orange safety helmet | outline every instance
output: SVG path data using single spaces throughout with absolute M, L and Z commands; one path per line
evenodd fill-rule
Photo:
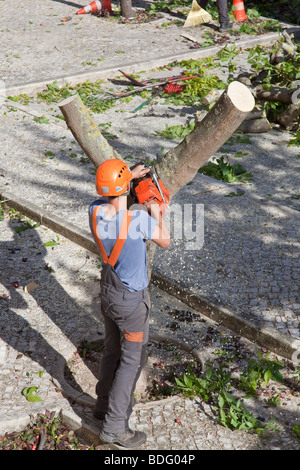
M 98 168 L 96 174 L 96 189 L 98 194 L 104 196 L 119 196 L 126 192 L 128 184 L 132 178 L 131 172 L 126 163 L 118 159 L 109 159 L 102 163 Z

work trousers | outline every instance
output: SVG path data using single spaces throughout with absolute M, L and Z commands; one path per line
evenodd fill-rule
M 228 11 L 227 0 L 217 0 L 217 5 L 219 16 L 219 21 L 221 25 L 228 23 L 229 23 L 229 18 Z M 208 0 L 200 0 L 200 1 L 199 5 L 203 8 L 205 9 L 208 3 Z
M 149 333 L 149 295 L 147 289 L 136 292 L 128 291 L 112 267 L 106 264 L 101 274 L 101 309 L 105 326 L 104 354 L 100 365 L 98 381 L 96 387 L 97 398 L 96 408 L 98 412 L 106 413 L 102 429 L 107 432 L 122 433 L 128 429 L 128 423 L 132 410 L 132 400 L 135 387 L 146 358 L 146 351 Z

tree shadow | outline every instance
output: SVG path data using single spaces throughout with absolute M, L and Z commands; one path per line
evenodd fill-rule
M 69 390 L 64 379 L 64 367 L 68 370 L 67 361 L 76 350 L 81 342 L 89 335 L 97 335 L 102 326 L 100 315 L 100 282 L 95 286 L 94 280 L 87 280 L 83 288 L 83 297 L 87 297 L 89 306 L 84 311 L 84 304 L 76 301 L 57 280 L 52 268 L 46 259 L 47 251 L 36 229 L 29 229 L 20 233 L 16 233 L 15 229 L 21 226 L 17 220 L 10 220 L 8 226 L 11 231 L 11 238 L 0 243 L 1 257 L 1 283 L 7 294 L 1 295 L 0 300 L 2 323 L 0 334 L 2 340 L 8 345 L 20 353 L 29 357 L 51 375 L 60 386 L 63 395 L 68 396 Z M 78 284 L 75 271 L 72 277 L 74 281 L 75 289 Z M 84 394 L 80 384 L 76 384 L 76 390 Z M 67 271 L 68 266 L 59 266 Z M 29 287 L 34 284 L 33 290 Z
M 213 179 L 210 185 L 198 174 L 190 184 L 179 191 L 173 200 L 184 208 L 184 203 L 205 204 L 205 224 L 204 245 L 197 251 L 185 250 L 185 240 L 173 240 L 169 250 L 158 250 L 153 266 L 164 276 L 180 283 L 192 292 L 196 290 L 200 296 L 225 307 L 231 307 L 251 319 L 261 321 L 261 312 L 269 324 L 268 316 L 279 316 L 298 303 L 297 283 L 299 283 L 299 274 L 296 259 L 299 253 L 296 222 L 286 214 L 273 217 L 268 206 L 263 203 L 258 204 L 246 196 L 236 197 L 226 197 L 224 191 L 216 191 L 208 192 L 213 182 L 218 185 L 218 181 Z M 237 186 L 242 192 L 244 187 L 263 197 L 270 197 L 270 202 L 282 203 L 287 191 L 290 195 L 297 194 L 297 170 L 299 162 L 296 156 L 285 155 L 283 147 L 286 143 L 282 141 L 281 134 L 269 133 L 263 136 L 249 136 L 249 143 L 237 143 L 238 134 L 234 136 L 234 143 L 221 149 L 218 153 L 228 153 L 232 162 L 240 162 L 245 169 L 253 172 L 253 183 Z M 70 167 L 66 174 L 71 190 L 66 191 L 64 182 L 61 178 L 64 173 L 59 167 L 49 167 L 49 176 L 46 184 L 43 179 L 35 183 L 39 192 L 57 194 L 56 201 L 64 200 L 64 204 L 72 209 L 62 215 L 68 218 L 77 210 L 80 216 L 83 206 L 88 207 L 92 197 L 92 192 L 84 191 L 79 187 L 80 179 L 88 179 L 93 188 L 94 175 L 88 173 L 91 168 L 90 164 L 83 166 L 79 173 L 73 171 L 78 165 L 78 159 L 69 159 Z M 143 147 L 153 154 L 166 139 L 156 139 L 149 132 L 149 127 L 140 116 L 135 126 L 129 125 L 130 142 L 109 141 L 125 158 L 128 153 L 139 155 L 140 151 L 135 145 L 141 135 L 147 144 Z M 299 201 L 286 196 L 284 202 L 289 207 L 297 209 Z M 235 158 L 235 154 L 240 150 L 252 153 L 242 158 Z M 66 155 L 56 152 L 55 161 L 66 161 Z M 42 133 L 44 141 L 52 140 L 45 127 Z M 192 108 L 184 107 L 185 112 L 192 113 Z M 175 147 L 174 141 L 167 141 L 170 147 Z M 57 176 L 50 176 L 52 171 L 61 173 Z M 62 142 L 58 140 L 55 144 L 58 149 Z M 39 148 L 39 141 L 35 138 L 35 145 Z M 79 222 L 83 226 L 82 215 Z M 36 128 L 30 129 L 34 133 Z

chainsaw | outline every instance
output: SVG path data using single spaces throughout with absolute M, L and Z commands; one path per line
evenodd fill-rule
M 143 178 L 139 178 L 132 181 L 131 191 L 131 195 L 133 202 L 143 204 L 150 201 L 159 204 L 164 214 L 169 202 L 169 190 L 165 187 L 163 183 L 154 170 L 150 169 L 150 170 Z M 142 165 L 146 168 L 150 168 L 142 162 L 139 162 L 132 167 L 131 170 L 137 166 Z

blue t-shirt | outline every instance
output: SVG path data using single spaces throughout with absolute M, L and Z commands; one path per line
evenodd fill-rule
M 152 239 L 153 232 L 158 222 L 149 216 L 147 212 L 142 210 L 134 210 L 132 215 L 127 238 L 114 268 L 121 280 L 128 290 L 133 292 L 141 290 L 148 286 L 147 263 L 147 254 L 146 239 Z M 98 234 L 103 244 L 106 254 L 109 257 L 118 236 L 125 210 L 121 210 L 113 218 L 108 218 L 105 214 L 104 207 L 108 202 L 104 199 L 98 199 L 91 204 L 89 208 L 89 217 L 91 230 L 93 234 L 91 220 L 94 209 L 98 206 L 103 206 L 98 212 L 97 217 L 97 226 Z

